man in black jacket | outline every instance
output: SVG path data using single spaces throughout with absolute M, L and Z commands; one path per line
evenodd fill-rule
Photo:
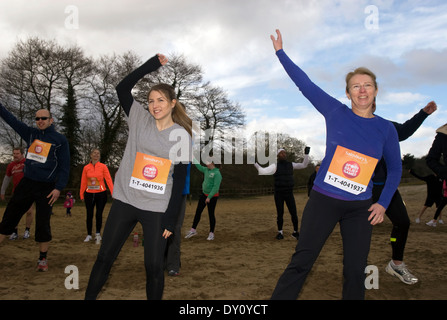
M 27 145 L 27 150 L 24 171 L 24 176 L 16 187 L 14 193 L 5 210 L 0 226 L 0 244 L 6 236 L 13 233 L 22 216 L 27 212 L 33 203 L 35 203 L 36 211 L 35 219 L 36 223 L 35 234 L 35 239 L 39 244 L 39 255 L 37 271 L 48 271 L 47 256 L 49 244 L 52 239 L 50 220 L 52 212 L 52 206 L 59 197 L 61 192 L 65 187 L 69 179 L 70 161 L 69 145 L 65 136 L 58 132 L 53 125 L 53 119 L 49 110 L 45 109 L 38 110 L 35 117 L 36 127 L 31 127 L 20 121 L 0 103 L 0 116 L 13 130 L 17 132 Z
M 390 219 L 393 225 L 390 240 L 392 248 L 392 259 L 388 264 L 386 268 L 386 272 L 397 277 L 406 284 L 414 284 L 418 282 L 418 278 L 411 274 L 403 261 L 404 251 L 408 235 L 410 224 L 410 220 L 404 203 L 398 190 L 397 189 L 385 213 Z M 398 132 L 399 141 L 403 141 L 412 135 L 418 129 L 425 119 L 438 108 L 433 101 L 429 103 L 414 116 L 403 124 L 392 122 Z M 380 160 L 376 167 L 373 179 L 373 203 L 378 200 L 382 191 L 386 177 L 386 168 L 384 160 Z

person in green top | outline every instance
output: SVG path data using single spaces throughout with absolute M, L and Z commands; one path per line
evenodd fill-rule
M 205 167 L 194 161 L 196 168 L 204 174 L 204 180 L 202 184 L 202 193 L 199 199 L 196 211 L 191 230 L 189 232 L 184 238 L 190 238 L 193 236 L 197 235 L 197 226 L 201 218 L 201 215 L 206 205 L 208 208 L 210 227 L 209 235 L 207 240 L 214 240 L 214 231 L 216 222 L 215 215 L 215 209 L 219 195 L 219 188 L 222 180 L 222 176 L 218 167 L 219 165 L 214 164 L 214 162 L 207 163 Z

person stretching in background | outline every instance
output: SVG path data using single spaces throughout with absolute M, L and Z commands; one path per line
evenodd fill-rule
M 392 223 L 393 227 L 391 233 L 390 240 L 392 251 L 391 259 L 385 269 L 387 273 L 400 279 L 403 283 L 411 285 L 418 282 L 418 278 L 410 272 L 403 261 L 404 253 L 410 225 L 410 221 L 406 207 L 398 190 L 396 190 L 385 213 Z M 419 128 L 427 117 L 437 110 L 437 104 L 432 101 L 411 118 L 402 124 L 390 121 L 394 126 L 398 135 L 399 141 L 403 141 L 413 135 L 415 131 Z M 387 167 L 384 159 L 381 159 L 376 167 L 373 178 L 373 202 L 377 202 L 380 197 L 387 177 Z M 373 113 L 376 107 L 374 103 Z
M 287 161 L 287 155 L 284 149 L 279 149 L 277 153 L 277 163 L 274 163 L 263 169 L 257 162 L 254 165 L 258 171 L 259 175 L 274 175 L 274 197 L 277 214 L 277 225 L 278 231 L 276 239 L 280 240 L 284 238 L 283 233 L 284 202 L 285 202 L 291 216 L 293 227 L 293 231 L 292 235 L 295 239 L 299 239 L 297 210 L 293 192 L 294 186 L 293 170 L 303 169 L 306 168 L 309 162 L 309 157 L 310 147 L 305 147 L 304 158 L 303 163 L 298 163 Z
M 218 167 L 212 162 L 207 162 L 205 166 L 201 166 L 199 163 L 195 162 L 194 163 L 197 169 L 204 174 L 204 179 L 202 185 L 202 193 L 199 199 L 195 215 L 192 226 L 185 238 L 190 238 L 193 236 L 197 235 L 197 227 L 199 222 L 201 218 L 201 215 L 206 205 L 208 208 L 209 221 L 210 225 L 209 234 L 207 240 L 214 240 L 215 236 L 214 234 L 216 222 L 215 213 L 215 209 L 219 195 L 219 190 L 222 179 L 222 176 Z
M 2 183 L 0 197 L 1 195 L 1 200 L 5 200 L 5 196 L 6 190 L 12 179 L 13 187 L 12 194 L 15 188 L 23 177 L 24 173 L 23 171 L 25 164 L 25 160 L 23 148 L 19 147 L 15 147 L 13 150 L 13 162 L 9 163 L 7 167 L 5 176 Z M 26 213 L 26 226 L 24 234 L 22 239 L 28 239 L 30 236 L 30 228 L 33 221 L 33 203 Z M 9 238 L 10 240 L 14 240 L 18 239 L 18 227 L 16 227 L 14 231 Z
M 443 180 L 447 180 L 447 123 L 436 130 L 436 135 L 431 147 L 426 157 L 426 163 L 429 168 L 436 174 L 436 176 Z M 439 216 L 442 210 L 443 209 L 439 210 L 439 206 L 435 215 L 435 219 L 434 219 L 427 223 L 427 225 L 432 226 L 436 226 L 436 220 Z M 443 196 L 443 201 L 445 199 Z
M 100 162 L 100 153 L 99 149 L 93 149 L 90 154 L 91 162 L 84 166 L 81 179 L 80 194 L 80 199 L 85 202 L 86 212 L 87 237 L 85 238 L 84 242 L 89 242 L 92 238 L 92 230 L 94 210 L 96 205 L 96 229 L 95 238 L 96 244 L 100 244 L 101 240 L 102 217 L 103 211 L 107 202 L 107 193 L 104 180 L 105 180 L 109 188 L 111 194 L 113 195 L 113 182 L 109 171 L 106 165 Z
M 415 221 L 416 223 L 420 223 L 422 216 L 426 209 L 432 207 L 433 204 L 436 204 L 436 208 L 438 208 L 441 202 L 442 196 L 442 191 L 443 183 L 442 179 L 440 179 L 434 174 L 430 174 L 425 176 L 421 176 L 415 173 L 414 170 L 410 169 L 409 172 L 411 174 L 415 177 L 425 182 L 427 186 L 427 195 L 424 204 Z
M 36 224 L 35 239 L 39 244 L 39 256 L 36 270 L 43 272 L 48 270 L 47 254 L 52 237 L 50 221 L 53 205 L 58 199 L 62 190 L 66 187 L 69 178 L 70 160 L 69 144 L 65 136 L 57 132 L 53 124 L 54 120 L 49 110 L 45 109 L 38 110 L 35 115 L 36 128 L 27 125 L 19 120 L 0 103 L 0 117 L 17 132 L 27 145 L 28 149 L 25 163 L 24 176 L 16 187 L 14 193 L 7 206 L 0 224 L 0 244 L 6 236 L 12 233 L 22 217 L 35 202 L 36 213 L 35 218 Z

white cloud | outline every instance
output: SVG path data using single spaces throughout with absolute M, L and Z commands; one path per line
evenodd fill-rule
M 437 116 L 444 124 L 447 116 L 441 109 L 447 105 L 447 98 L 441 87 L 446 84 L 447 62 L 447 4 L 443 1 L 337 0 L 308 1 L 304 0 L 249 0 L 245 1 L 191 0 L 166 0 L 159 2 L 140 0 L 57 0 L 16 0 L 12 1 L 0 1 L 0 27 L 2 31 L 2 43 L 0 57 L 4 57 L 17 41 L 33 35 L 69 44 L 78 44 L 90 55 L 121 53 L 131 50 L 145 59 L 157 52 L 168 53 L 175 52 L 184 54 L 187 60 L 202 66 L 206 79 L 226 90 L 233 101 L 240 102 L 247 114 L 247 130 L 266 129 L 276 131 L 281 130 L 307 142 L 320 157 L 324 154 L 324 120 L 302 96 L 277 61 L 269 36 L 279 27 L 284 37 L 284 46 L 289 56 L 309 74 L 312 80 L 329 93 L 349 105 L 344 95 L 344 75 L 354 68 L 363 65 L 370 67 L 378 76 L 380 106 L 388 119 L 405 120 L 432 98 L 438 102 Z M 367 17 L 364 9 L 372 3 L 379 9 L 379 29 L 376 33 L 366 29 L 363 23 Z M 65 8 L 70 5 L 79 7 L 79 30 L 68 30 L 64 25 L 66 17 Z M 427 127 L 425 123 L 416 136 L 427 144 L 431 143 L 432 136 L 419 134 Z M 414 136 L 405 143 L 405 148 L 416 145 L 414 152 L 422 148 Z M 429 129 L 439 123 L 429 117 L 426 122 Z

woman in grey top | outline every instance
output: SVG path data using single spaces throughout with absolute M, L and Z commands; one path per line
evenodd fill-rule
M 151 87 L 148 97 L 148 107 L 143 106 L 132 98 L 131 90 L 141 78 L 168 63 L 165 55 L 157 54 L 122 80 L 116 88 L 121 105 L 127 117 L 129 129 L 129 135 L 123 158 L 115 179 L 113 196 L 114 200 L 104 230 L 103 241 L 91 273 L 85 296 L 88 300 L 96 298 L 107 279 L 111 268 L 122 247 L 137 223 L 141 223 L 145 237 L 144 256 L 146 275 L 146 293 L 148 299 L 162 299 L 164 285 L 163 261 L 167 238 L 171 235 L 176 220 L 187 170 L 187 165 L 190 161 L 191 147 L 191 133 L 192 121 L 187 115 L 182 105 L 177 101 L 174 89 L 167 84 L 159 84 Z

